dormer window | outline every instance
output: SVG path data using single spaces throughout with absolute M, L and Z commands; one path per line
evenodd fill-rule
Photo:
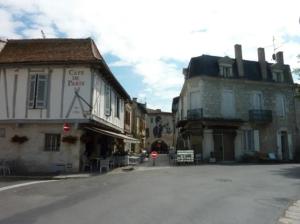
M 225 65 L 221 66 L 221 70 L 220 68 L 221 72 L 220 73 L 222 74 L 219 74 L 225 77 L 232 77 L 232 67 L 230 66 L 231 67 L 227 66 L 223 66 Z
M 220 74 L 218 75 L 222 76 L 226 78 L 233 77 L 232 64 L 233 66 L 234 61 L 228 57 L 226 55 L 225 57 L 221 58 L 218 60 L 219 64 L 219 72 Z
M 277 82 L 284 82 L 284 79 L 283 72 L 281 71 L 276 70 L 278 71 L 273 71 L 273 80 Z

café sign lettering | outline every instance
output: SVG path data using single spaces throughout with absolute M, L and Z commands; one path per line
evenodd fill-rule
M 72 69 L 68 71 L 68 75 L 69 75 L 67 82 L 67 83 L 68 86 L 72 86 L 77 87 L 86 85 L 85 84 L 85 83 L 82 79 L 84 75 L 84 71 L 80 70 L 74 70 Z

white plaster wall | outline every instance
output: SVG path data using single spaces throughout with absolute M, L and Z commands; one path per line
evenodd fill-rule
M 0 120 L 15 119 L 23 120 L 24 119 L 83 119 L 84 117 L 78 99 L 72 104 L 76 88 L 79 92 L 79 94 L 86 102 L 90 103 L 91 99 L 91 71 L 89 67 L 75 66 L 65 68 L 62 66 L 47 66 L 41 67 L 5 68 L 0 69 Z M 26 116 L 27 88 L 29 74 L 33 74 L 35 73 L 51 74 L 49 82 L 51 88 L 49 91 L 51 97 L 48 97 L 49 103 L 49 107 L 45 109 L 28 109 L 27 118 Z M 77 86 L 70 85 L 70 81 L 74 77 L 74 73 L 78 73 L 79 80 L 81 84 Z M 13 96 L 15 90 L 16 92 L 15 117 L 13 117 Z M 82 102 L 84 112 L 90 110 L 87 104 Z M 15 76 L 17 76 L 17 85 L 15 89 L 14 84 Z M 5 90 L 5 76 L 6 76 L 7 93 Z M 60 113 L 61 109 L 63 110 L 62 118 Z M 65 73 L 65 81 L 63 82 L 64 71 Z M 49 108 L 49 118 L 47 115 L 47 111 Z M 8 104 L 6 104 L 6 95 L 8 100 Z M 8 107 L 8 117 L 7 114 L 7 105 Z M 63 95 L 63 104 L 61 101 Z
M 56 165 L 63 165 L 72 164 L 71 168 L 65 170 L 68 172 L 79 172 L 80 150 L 83 146 L 79 140 L 74 144 L 61 143 L 60 151 L 56 152 L 44 151 L 45 143 L 45 133 L 61 134 L 63 137 L 62 124 L 36 125 L 38 124 L 25 124 L 18 127 L 15 125 L 0 125 L 0 128 L 5 128 L 5 137 L 0 137 L 0 159 L 15 160 L 19 164 L 19 168 L 22 168 L 22 172 L 53 172 L 61 170 L 61 166 Z M 27 136 L 29 140 L 22 144 L 12 143 L 10 140 L 14 135 Z M 77 136 L 79 139 L 83 131 L 77 129 L 73 126 L 68 134 L 69 135 Z
M 93 108 L 92 113 L 95 117 L 99 119 L 107 122 L 120 129 L 124 130 L 124 114 L 125 116 L 124 107 L 124 100 L 117 92 L 103 77 L 100 73 L 95 73 L 94 76 L 94 81 L 93 98 L 92 103 L 93 101 Z M 110 116 L 106 116 L 104 111 L 105 105 L 104 94 L 105 96 L 105 85 L 109 85 L 111 88 L 111 112 Z M 120 116 L 119 118 L 115 116 L 115 110 L 116 112 L 115 103 L 115 96 L 118 96 L 120 99 Z

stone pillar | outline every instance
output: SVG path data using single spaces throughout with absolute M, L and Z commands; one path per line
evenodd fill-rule
M 214 145 L 213 134 L 213 130 L 211 129 L 204 129 L 203 132 L 203 159 L 205 160 L 210 158 L 210 153 L 214 151 Z
M 243 154 L 242 136 L 243 133 L 242 130 L 236 130 L 236 136 L 234 142 L 234 152 L 235 160 L 237 160 L 237 161 L 241 159 L 241 157 Z

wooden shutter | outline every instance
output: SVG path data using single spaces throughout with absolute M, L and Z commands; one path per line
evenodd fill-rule
M 30 75 L 29 82 L 28 100 L 28 108 L 34 108 L 35 104 L 36 87 L 36 79 L 37 75 Z
M 259 130 L 254 130 L 254 150 L 258 152 L 260 151 L 260 147 L 259 136 Z
M 36 108 L 42 108 L 40 109 L 46 108 L 47 103 L 47 99 L 48 81 L 48 76 L 46 75 L 38 75 L 37 81 L 36 98 Z
M 111 112 L 111 94 L 110 87 L 107 85 L 105 85 L 105 115 L 110 116 Z

